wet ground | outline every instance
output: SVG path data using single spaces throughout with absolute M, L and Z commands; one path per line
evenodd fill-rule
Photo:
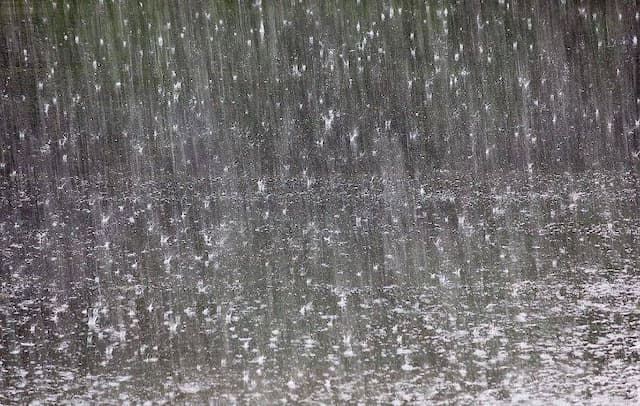
M 379 176 L 279 179 L 255 179 L 224 175 L 214 179 L 123 181 L 116 184 L 97 178 L 88 183 L 65 177 L 26 192 L 18 177 L 2 182 L 0 236 L 0 403 L 184 403 L 374 403 L 439 402 L 446 403 L 630 403 L 640 401 L 640 228 L 638 178 L 627 172 L 605 172 L 527 176 L 506 172 L 480 178 L 444 171 L 422 179 Z

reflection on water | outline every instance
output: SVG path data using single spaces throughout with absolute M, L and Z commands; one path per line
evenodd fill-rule
M 638 400 L 640 306 L 638 180 L 630 174 L 593 172 L 579 178 L 568 174 L 530 178 L 511 173 L 480 180 L 456 173 L 444 173 L 430 180 L 365 178 L 299 179 L 244 179 L 234 192 L 228 177 L 182 183 L 134 183 L 115 191 L 102 183 L 87 184 L 68 178 L 38 196 L 37 214 L 16 206 L 1 222 L 2 280 L 0 354 L 4 400 L 88 400 L 181 402 L 215 399 L 232 402 L 316 401 L 342 403 L 348 401 L 504 401 L 558 399 L 581 402 L 606 398 Z M 2 195 L 10 195 L 16 186 L 4 182 Z

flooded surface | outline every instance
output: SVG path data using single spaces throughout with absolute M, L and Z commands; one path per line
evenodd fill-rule
M 132 404 L 418 403 L 469 404 L 640 403 L 640 84 L 639 11 L 631 1 L 546 3 L 501 1 L 479 5 L 474 2 L 327 2 L 103 1 L 97 2 L 0 0 L 0 319 L 0 404 Z
M 2 356 L 3 402 L 15 399 L 51 401 L 207 401 L 271 403 L 281 400 L 338 403 L 349 401 L 381 402 L 430 401 L 462 402 L 569 401 L 637 400 L 640 392 L 640 303 L 638 179 L 618 172 L 524 178 L 510 173 L 480 181 L 450 173 L 424 182 L 368 178 L 250 182 L 243 192 L 230 192 L 225 178 L 187 183 L 139 183 L 115 192 L 100 184 L 71 190 L 72 178 L 41 205 L 40 226 L 29 225 L 17 214 L 2 222 Z

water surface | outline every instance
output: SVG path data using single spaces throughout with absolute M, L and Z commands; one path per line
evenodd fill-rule
M 505 404 L 518 403 L 632 403 L 640 401 L 640 338 L 639 49 L 640 13 L 630 1 L 584 2 L 365 2 L 71 1 L 0 1 L 0 305 L 0 403 L 153 403 L 166 404 L 383 403 Z

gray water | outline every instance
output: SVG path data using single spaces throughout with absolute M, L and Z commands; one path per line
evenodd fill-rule
M 640 6 L 634 1 L 580 2 L 507 1 L 481 2 L 147 1 L 58 1 L 0 0 L 0 404 L 123 403 L 195 404 L 352 403 L 536 404 L 559 403 L 626 404 L 640 401 L 640 50 Z

